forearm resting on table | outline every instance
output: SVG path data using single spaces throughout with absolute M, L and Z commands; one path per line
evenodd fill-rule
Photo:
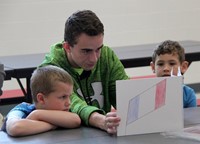
M 74 113 L 65 111 L 49 110 L 36 110 L 34 111 L 26 118 L 35 120 L 44 121 L 50 123 L 59 127 L 70 128 L 75 128 L 80 126 L 81 122 L 81 121 L 78 115 Z
M 89 124 L 92 126 L 99 128 L 106 131 L 105 122 L 105 118 L 107 118 L 103 115 L 96 112 L 93 112 L 90 116 L 89 120 Z
M 106 114 L 106 116 L 103 115 L 96 112 L 95 112 L 93 113 L 92 113 L 89 119 L 89 124 L 92 126 L 100 128 L 106 131 L 111 134 L 116 134 L 117 132 L 117 127 L 118 127 L 121 120 L 120 117 L 118 117 L 116 112 L 110 112 Z
M 35 134 L 44 132 L 57 128 L 53 125 L 42 121 L 38 121 L 27 119 L 10 118 L 9 118 L 8 118 L 6 126 L 7 133 L 11 136 L 23 136 Z

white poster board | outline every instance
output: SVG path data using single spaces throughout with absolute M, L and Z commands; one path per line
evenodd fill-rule
M 117 104 L 117 114 L 121 117 L 121 121 L 118 129 L 117 136 L 131 135 L 140 134 L 161 132 L 177 130 L 181 130 L 183 127 L 183 99 L 182 76 L 177 77 L 163 77 L 149 78 L 126 80 L 120 80 L 116 82 Z

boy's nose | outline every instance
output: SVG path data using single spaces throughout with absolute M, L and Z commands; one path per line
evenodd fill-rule
M 70 99 L 66 99 L 65 106 L 68 106 L 66 107 L 70 106 L 71 103 Z
M 171 67 L 167 65 L 164 66 L 164 71 L 171 71 Z

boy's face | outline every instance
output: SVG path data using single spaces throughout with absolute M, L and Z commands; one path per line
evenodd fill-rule
M 160 55 L 156 57 L 155 63 L 151 62 L 151 67 L 153 71 L 156 75 L 158 77 L 160 77 L 171 76 L 171 72 L 173 68 L 173 72 L 172 74 L 177 76 L 178 72 L 178 67 L 180 67 L 181 71 L 181 73 L 184 73 L 187 69 L 188 65 L 189 64 L 185 61 L 181 63 L 180 62 L 178 58 L 178 55 L 176 54 L 162 54 L 164 55 Z
M 43 94 L 42 99 L 42 101 L 40 98 L 40 102 L 38 99 L 38 101 L 43 104 L 42 105 L 43 109 L 50 110 L 54 110 L 69 111 L 71 101 L 70 103 L 70 96 L 72 93 L 73 89 L 73 85 L 67 84 L 68 83 L 59 82 L 55 82 L 54 91 L 55 92 L 51 92 L 49 95 L 45 96 Z
M 99 58 L 101 53 L 101 49 L 103 45 L 103 34 L 100 34 L 96 36 L 89 36 L 83 33 L 79 37 L 76 44 L 72 47 L 66 42 L 63 43 L 63 46 L 68 56 L 68 59 L 73 68 L 81 68 L 88 71 L 88 70 L 92 70 L 95 66 Z

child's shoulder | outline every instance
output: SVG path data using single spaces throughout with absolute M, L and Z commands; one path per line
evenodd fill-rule
M 31 113 L 30 112 L 34 110 L 35 110 L 35 106 L 36 105 L 25 102 L 23 102 L 19 104 L 14 107 L 11 111 L 18 110 L 25 112 Z
M 187 95 L 187 94 L 191 94 L 191 93 L 195 95 L 195 93 L 194 89 L 186 85 L 183 85 L 183 93 Z

